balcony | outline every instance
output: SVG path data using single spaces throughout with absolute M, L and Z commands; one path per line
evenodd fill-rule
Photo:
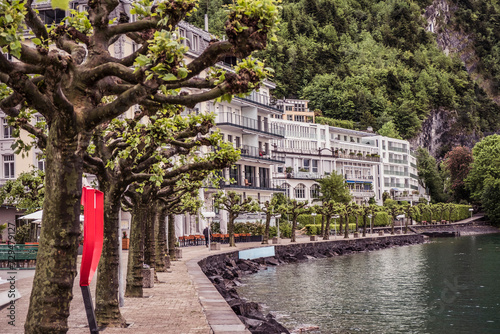
M 253 91 L 251 94 L 245 97 L 244 98 L 235 96 L 234 98 L 238 100 L 247 101 L 252 102 L 258 105 L 273 109 L 273 111 L 277 111 L 281 113 L 283 113 L 283 109 L 278 109 L 276 105 L 276 99 L 264 94 Z
M 374 197 L 375 196 L 375 192 L 372 190 L 366 190 L 350 189 L 350 192 L 353 197 L 358 198 Z
M 346 159 L 357 160 L 375 162 L 380 162 L 380 158 L 378 157 L 369 157 L 361 155 L 353 154 L 349 154 L 338 153 L 334 154 L 334 157 L 341 159 Z
M 284 189 L 280 188 L 279 184 L 282 184 L 276 181 L 272 181 L 269 179 L 263 179 L 259 180 L 253 179 L 246 179 L 241 183 L 239 179 L 236 183 L 231 184 L 228 182 L 221 184 L 221 188 L 228 188 L 245 189 L 249 190 L 251 189 L 256 190 L 275 191 L 273 192 L 280 191 L 285 191 Z
M 410 163 L 410 164 L 413 168 L 417 168 L 417 165 L 413 163 Z
M 409 188 L 409 186 L 404 184 L 398 183 L 384 183 L 385 188 L 386 187 L 395 188 Z
M 389 158 L 389 162 L 394 163 L 403 164 L 407 165 L 408 164 L 408 160 L 404 160 Z
M 216 126 L 229 125 L 244 129 L 250 130 L 256 132 L 269 135 L 280 138 L 284 138 L 284 127 L 277 124 L 261 121 L 259 122 L 258 120 L 236 114 L 226 112 L 222 112 L 217 114 L 216 119 Z
M 344 177 L 347 182 L 352 181 L 353 181 L 356 183 L 370 183 L 374 180 L 373 176 L 369 175 L 359 175 L 345 174 Z
M 401 152 L 406 153 L 407 151 L 407 149 L 401 148 L 400 147 L 388 146 L 388 150 L 397 152 Z
M 265 160 L 281 164 L 285 164 L 285 158 L 284 154 L 275 153 L 269 154 L 269 151 L 263 150 L 256 147 L 245 145 L 244 145 L 240 148 L 241 152 L 241 157 L 248 158 L 255 158 L 261 160 Z
M 419 179 L 418 175 L 411 173 L 410 172 L 410 177 L 411 177 L 417 180 Z
M 384 175 L 388 175 L 401 176 L 408 176 L 409 174 L 408 172 L 400 171 L 394 171 L 388 170 L 384 170 Z

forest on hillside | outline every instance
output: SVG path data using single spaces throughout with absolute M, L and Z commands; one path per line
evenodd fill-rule
M 456 118 L 456 128 L 462 134 L 481 134 L 495 131 L 500 128 L 500 109 L 470 77 L 459 58 L 446 55 L 438 48 L 434 34 L 426 30 L 426 22 L 422 15 L 426 6 L 432 3 L 428 0 L 407 1 L 397 0 L 376 1 L 364 0 L 284 0 L 282 4 L 282 20 L 277 42 L 269 43 L 267 49 L 258 55 L 266 61 L 267 66 L 274 68 L 277 87 L 274 93 L 276 97 L 301 98 L 310 100 L 310 108 L 322 110 L 323 115 L 331 118 L 354 121 L 360 129 L 372 126 L 376 131 L 389 121 L 394 123 L 399 134 L 406 139 L 415 137 L 421 129 L 422 124 L 433 110 L 446 110 Z M 493 0 L 452 0 L 456 9 L 452 27 L 475 36 L 476 53 L 480 56 L 479 70 L 500 87 L 500 36 L 498 6 Z M 188 21 L 203 28 L 203 15 L 208 12 L 210 32 L 218 36 L 223 36 L 225 16 L 223 5 L 232 0 L 215 0 L 200 4 L 200 8 Z

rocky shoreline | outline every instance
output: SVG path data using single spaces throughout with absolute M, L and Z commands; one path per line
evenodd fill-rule
M 378 250 L 392 247 L 424 243 L 425 238 L 421 235 L 412 234 L 408 235 L 391 236 L 371 238 L 348 239 L 333 241 L 325 241 L 284 245 L 275 245 L 275 256 L 250 260 L 239 259 L 238 251 L 210 256 L 198 262 L 201 269 L 213 284 L 232 309 L 251 333 L 257 334 L 290 333 L 288 329 L 277 322 L 273 315 L 263 313 L 261 306 L 257 303 L 247 301 L 239 297 L 235 287 L 242 283 L 238 279 L 244 275 L 253 274 L 270 266 L 274 266 L 313 259 L 331 257 L 361 252 Z

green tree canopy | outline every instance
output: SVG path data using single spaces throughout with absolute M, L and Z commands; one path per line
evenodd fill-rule
M 342 175 L 338 174 L 333 170 L 330 175 L 316 181 L 320 184 L 320 195 L 319 200 L 325 202 L 333 200 L 333 201 L 346 204 L 350 202 L 352 198 L 349 190 L 345 180 Z

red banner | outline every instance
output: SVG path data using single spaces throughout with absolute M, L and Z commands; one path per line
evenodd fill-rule
M 84 187 L 82 194 L 82 204 L 84 207 L 84 241 L 80 274 L 80 286 L 89 286 L 98 265 L 102 251 L 103 241 L 104 208 L 103 197 L 103 193 L 95 189 L 88 187 Z

